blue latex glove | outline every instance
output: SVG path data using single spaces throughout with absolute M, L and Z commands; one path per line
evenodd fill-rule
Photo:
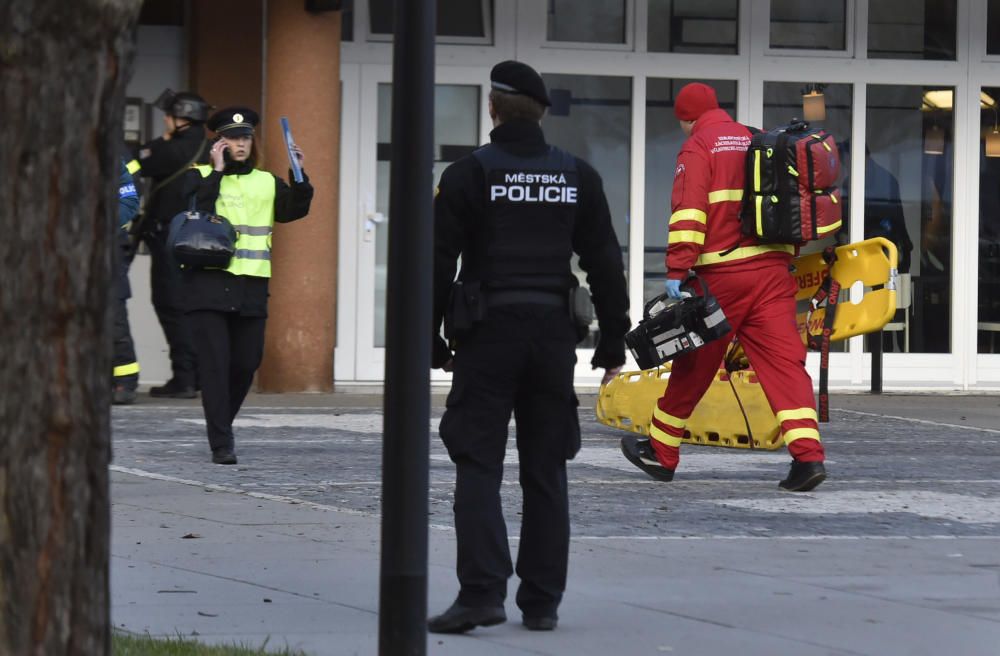
M 668 298 L 675 299 L 679 299 L 683 297 L 680 289 L 682 281 L 674 279 L 667 279 L 665 282 L 665 288 Z

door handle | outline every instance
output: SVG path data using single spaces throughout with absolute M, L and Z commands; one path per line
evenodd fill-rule
M 363 214 L 365 218 L 364 222 L 363 241 L 370 242 L 373 240 L 376 229 L 378 225 L 386 222 L 386 218 L 384 214 L 375 210 L 373 204 L 367 204 Z

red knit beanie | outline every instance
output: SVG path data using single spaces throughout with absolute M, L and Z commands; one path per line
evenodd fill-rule
M 700 118 L 702 114 L 710 110 L 719 108 L 716 94 L 713 88 L 703 83 L 691 83 L 684 86 L 677 95 L 674 109 L 675 115 L 679 120 L 690 121 L 695 121 Z

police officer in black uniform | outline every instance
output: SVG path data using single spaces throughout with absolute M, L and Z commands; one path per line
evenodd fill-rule
M 197 394 L 196 356 L 189 326 L 183 311 L 180 286 L 180 272 L 166 250 L 166 241 L 170 219 L 187 208 L 187 200 L 183 196 L 183 175 L 192 165 L 208 163 L 209 151 L 204 124 L 212 107 L 197 94 L 187 92 L 175 93 L 167 89 L 153 104 L 165 112 L 164 120 L 166 128 L 163 136 L 140 146 L 138 156 L 129 168 L 138 167 L 141 175 L 152 180 L 144 194 L 146 201 L 143 217 L 135 229 L 148 247 L 151 257 L 151 280 L 152 302 L 168 344 L 173 377 L 164 385 L 152 387 L 149 393 L 155 397 L 194 398 Z
M 566 579 L 569 543 L 569 517 L 566 464 L 580 448 L 580 433 L 573 382 L 577 341 L 586 334 L 589 317 L 575 317 L 573 308 L 585 306 L 570 264 L 575 251 L 592 293 L 601 332 L 591 365 L 605 369 L 608 381 L 625 361 L 624 336 L 629 324 L 623 262 L 599 174 L 584 161 L 546 143 L 539 122 L 550 102 L 540 74 L 521 62 L 505 61 L 492 68 L 489 108 L 494 124 L 490 143 L 444 170 L 435 201 L 435 334 L 442 318 L 455 352 L 437 335 L 431 364 L 455 372 L 439 432 L 457 471 L 454 499 L 459 595 L 451 607 L 428 622 L 430 632 L 457 633 L 504 622 L 507 581 L 513 571 L 499 493 L 511 412 L 516 419 L 523 511 L 516 571 L 521 581 L 516 598 L 525 627 L 534 630 L 554 630 Z M 457 259 L 461 254 L 462 268 L 454 285 Z

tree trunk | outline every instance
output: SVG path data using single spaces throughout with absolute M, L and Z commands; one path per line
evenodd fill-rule
M 0 654 L 49 656 L 109 654 L 110 645 L 108 561 L 110 520 L 108 465 L 110 452 L 109 421 L 111 375 L 109 302 L 112 280 L 112 239 L 117 219 L 117 191 L 123 98 L 134 49 L 135 25 L 142 0 L 4 0 L 0 5 Z

